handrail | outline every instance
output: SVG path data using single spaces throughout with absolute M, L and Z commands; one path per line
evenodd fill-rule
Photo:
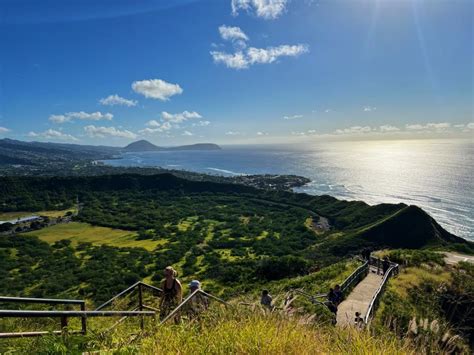
M 56 304 L 76 304 L 80 305 L 85 304 L 85 300 L 63 299 L 54 299 L 38 298 L 16 297 L 0 296 L 0 303 L 33 303 Z
M 363 273 L 361 272 L 366 272 L 368 269 L 369 262 L 365 261 L 363 265 L 360 266 L 355 270 L 345 279 L 341 285 L 341 291 L 344 293 L 351 284 L 355 280 Z M 304 296 L 309 299 L 312 303 L 319 304 L 324 304 L 323 302 L 315 300 L 317 298 L 327 298 L 327 293 L 321 293 L 314 295 L 309 294 L 299 289 L 293 289 L 292 291 L 300 294 Z
M 122 291 L 107 301 L 96 308 L 95 310 L 98 311 L 104 308 L 110 304 L 118 298 L 132 291 L 136 287 L 140 284 L 140 281 L 137 282 L 126 289 Z
M 153 311 L 54 311 L 32 310 L 0 310 L 0 318 L 8 318 L 39 317 L 51 317 L 55 318 L 64 317 L 103 317 L 126 316 L 151 316 L 157 314 Z
M 353 281 L 358 279 L 357 278 L 363 273 L 367 272 L 369 264 L 369 261 L 365 261 L 363 265 L 359 266 L 352 274 L 348 276 L 341 285 L 341 292 L 343 293 L 352 285 Z
M 314 296 L 303 291 L 299 289 L 296 289 L 292 291 L 298 293 L 308 298 L 313 304 L 325 304 L 322 302 L 317 300 L 317 298 L 326 298 L 327 296 L 327 294 L 322 294 L 324 293 L 314 295 Z
M 187 297 L 171 312 L 160 322 L 160 325 L 162 325 L 167 321 L 176 315 L 181 308 L 185 305 L 193 298 L 198 294 L 202 294 L 206 297 L 211 298 L 227 306 L 230 306 L 230 304 L 222 299 L 213 295 L 210 294 L 200 289 L 198 289 L 193 292 Z
M 61 318 L 61 328 L 67 327 L 67 317 L 81 317 L 81 329 L 80 333 L 86 334 L 87 330 L 87 317 L 99 317 L 122 316 L 121 320 L 115 324 L 112 328 L 116 325 L 119 324 L 129 316 L 144 316 L 155 315 L 159 310 L 153 307 L 149 306 L 143 304 L 142 288 L 146 288 L 155 292 L 163 292 L 160 288 L 138 281 L 109 300 L 101 305 L 94 311 L 86 311 L 86 304 L 84 300 L 62 299 L 29 298 L 23 297 L 14 297 L 0 296 L 0 303 L 32 303 L 55 304 L 75 304 L 80 305 L 80 311 L 40 311 L 18 310 L 0 310 L 0 318 L 5 317 L 53 317 Z M 132 292 L 136 288 L 138 288 L 138 301 L 139 305 L 130 311 L 103 311 L 102 309 L 108 306 L 120 297 Z M 47 334 L 62 334 L 62 331 L 54 331 L 50 332 L 46 331 L 6 333 L 0 333 L 0 338 L 28 336 L 39 336 Z M 143 330 L 143 317 L 140 325 Z
M 399 265 L 395 263 L 390 263 L 390 267 L 387 270 L 380 285 L 374 294 L 369 305 L 366 313 L 364 317 L 364 324 L 368 324 L 369 321 L 372 316 L 373 312 L 374 312 L 380 297 L 382 294 L 386 286 L 388 280 L 392 275 L 392 273 L 397 272 L 399 268 Z
M 98 311 L 106 307 L 112 303 L 117 299 L 122 296 L 133 291 L 136 287 L 142 286 L 158 292 L 162 292 L 162 290 L 161 289 L 151 285 L 141 282 L 143 281 L 139 281 L 137 282 L 126 289 L 122 291 L 95 309 L 97 311 Z

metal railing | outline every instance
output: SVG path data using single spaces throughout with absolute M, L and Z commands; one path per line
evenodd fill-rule
M 106 331 L 111 330 L 121 323 L 130 316 L 141 316 L 140 326 L 143 331 L 144 325 L 144 320 L 143 316 L 152 316 L 160 311 L 156 308 L 145 304 L 143 298 L 143 291 L 146 289 L 161 294 L 162 290 L 158 288 L 140 281 L 132 285 L 92 311 L 86 311 L 85 300 L 63 299 L 29 298 L 23 297 L 8 297 L 0 296 L 0 303 L 25 303 L 29 304 L 34 303 L 39 304 L 62 305 L 80 305 L 80 311 L 76 311 L 52 310 L 48 311 L 28 310 L 0 310 L 0 318 L 36 318 L 40 317 L 49 318 L 61 318 L 61 330 L 49 331 L 16 332 L 4 333 L 0 333 L 0 338 L 21 337 L 28 337 L 39 336 L 49 334 L 64 334 L 68 324 L 68 318 L 77 317 L 81 317 L 81 330 L 67 332 L 70 334 L 74 334 L 78 333 L 87 334 L 87 317 L 105 317 L 122 316 L 122 318 Z M 131 294 L 136 288 L 138 291 L 138 305 L 130 310 L 118 311 L 103 311 L 104 308 L 111 305 L 121 297 Z
M 341 285 L 341 291 L 345 296 L 346 291 L 350 289 L 361 281 L 367 274 L 369 270 L 369 261 L 364 261 L 363 265 L 360 266 L 352 273 L 345 279 Z M 321 293 L 313 295 L 307 293 L 300 289 L 293 289 L 292 291 L 301 295 L 305 297 L 310 300 L 314 304 L 320 304 L 324 305 L 324 302 L 317 300 L 320 299 L 327 299 L 327 293 Z
M 162 325 L 170 319 L 174 318 L 183 307 L 187 304 L 195 297 L 199 294 L 200 294 L 208 298 L 213 299 L 227 306 L 230 306 L 230 304 L 222 299 L 213 295 L 210 294 L 200 289 L 197 289 L 187 297 L 171 312 L 160 322 L 160 325 Z
M 63 305 L 80 305 L 80 310 L 84 312 L 86 309 L 85 300 L 63 299 L 32 298 L 24 297 L 10 297 L 0 296 L 0 303 L 15 303 L 38 304 Z M 4 333 L 0 333 L 0 338 L 13 337 L 30 336 L 28 337 L 44 335 L 50 332 L 38 331 L 36 332 L 24 332 Z M 81 317 L 81 329 L 78 333 L 86 334 L 87 330 L 87 325 L 85 317 Z M 0 313 L 0 318 L 5 317 L 9 317 L 6 312 L 15 312 L 15 311 L 3 310 Z M 61 320 L 61 329 L 64 328 L 63 324 L 67 324 L 67 318 Z M 62 330 L 57 331 L 53 331 L 54 334 L 61 334 Z M 16 311 L 17 312 L 27 312 L 25 311 Z
M 370 302 L 366 313 L 363 320 L 365 325 L 369 323 L 375 311 L 379 304 L 382 295 L 386 287 L 389 278 L 393 276 L 398 274 L 399 270 L 399 265 L 395 263 L 390 263 L 390 265 L 383 276 L 383 279 L 379 287 L 374 294 Z M 380 259 L 378 259 L 378 265 L 380 265 Z M 378 258 L 373 258 L 376 259 Z
M 347 291 L 351 289 L 356 285 L 366 276 L 369 271 L 369 261 L 365 261 L 364 264 L 357 268 L 341 285 L 341 292 L 345 295 Z

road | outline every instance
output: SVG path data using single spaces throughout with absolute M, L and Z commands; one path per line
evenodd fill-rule
M 444 252 L 445 256 L 445 259 L 444 259 L 447 264 L 452 265 L 456 264 L 462 261 L 467 262 L 474 263 L 474 256 L 457 253 L 451 252 Z

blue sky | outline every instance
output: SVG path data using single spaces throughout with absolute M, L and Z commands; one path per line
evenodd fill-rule
M 0 137 L 31 140 L 120 145 L 142 138 L 164 145 L 198 142 L 236 143 L 307 142 L 329 139 L 376 139 L 450 137 L 472 138 L 474 131 L 473 104 L 473 2 L 468 0 L 352 0 L 144 0 L 138 1 L 116 0 L 0 0 Z

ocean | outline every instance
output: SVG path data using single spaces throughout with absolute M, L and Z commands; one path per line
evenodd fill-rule
M 328 142 L 305 145 L 255 145 L 223 146 L 221 151 L 177 151 L 126 153 L 119 159 L 104 161 L 111 166 L 158 166 L 170 169 L 177 169 L 228 176 L 243 174 L 292 174 L 304 176 L 311 179 L 311 183 L 295 191 L 317 195 L 328 194 L 340 199 L 351 200 L 362 200 L 369 204 L 401 202 L 420 206 L 432 216 L 446 229 L 454 234 L 474 241 L 474 188 L 473 184 L 474 168 L 474 140 L 407 140 L 400 141 Z

